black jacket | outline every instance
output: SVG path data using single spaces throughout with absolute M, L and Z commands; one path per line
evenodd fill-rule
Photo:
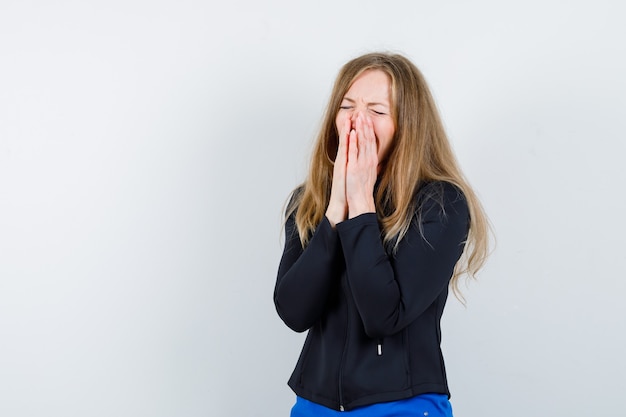
M 422 187 L 415 198 L 416 215 L 410 228 L 394 253 L 384 247 L 376 214 L 369 213 L 340 222 L 334 231 L 326 218 L 320 223 L 306 248 L 301 247 L 293 215 L 285 223 L 286 242 L 279 268 L 274 297 L 275 306 L 282 320 L 292 329 L 299 332 L 309 330 L 302 352 L 288 384 L 297 395 L 336 410 L 349 410 L 359 406 L 407 398 L 424 393 L 449 393 L 440 345 L 440 321 L 447 298 L 449 282 L 455 265 L 463 250 L 469 227 L 469 215 L 466 200 L 459 190 L 450 184 L 437 182 Z

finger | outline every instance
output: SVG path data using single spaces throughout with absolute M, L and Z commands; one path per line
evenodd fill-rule
M 362 117 L 361 115 L 360 130 L 361 130 L 364 137 L 367 141 L 375 141 L 375 137 L 373 129 L 373 124 L 371 120 L 368 116 L 363 115 Z
M 359 158 L 370 159 L 373 145 L 375 148 L 375 137 L 371 123 L 371 121 L 366 118 L 366 116 L 359 114 L 356 121 L 359 150 Z
M 372 120 L 368 116 L 364 123 L 364 136 L 368 138 L 368 150 L 373 158 L 377 161 L 377 148 L 378 146 Z
M 356 129 L 352 129 L 349 134 L 348 145 L 348 164 L 357 162 L 358 152 L 358 137 Z
M 347 159 L 348 135 L 349 135 L 351 122 L 348 118 L 346 118 L 340 128 L 338 135 L 338 145 L 337 154 L 335 159 L 335 163 L 346 166 L 345 165 Z
M 349 134 L 351 125 L 351 120 L 347 116 L 344 120 L 339 133 L 339 145 L 348 143 L 347 142 L 347 138 Z

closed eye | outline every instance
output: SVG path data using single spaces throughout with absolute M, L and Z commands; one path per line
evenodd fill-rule
M 372 110 L 372 112 L 378 115 L 386 115 L 386 113 L 374 110 Z

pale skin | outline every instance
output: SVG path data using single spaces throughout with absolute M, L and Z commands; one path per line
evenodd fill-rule
M 326 215 L 332 227 L 348 218 L 353 218 L 365 213 L 376 213 L 373 192 L 379 170 L 387 155 L 395 132 L 395 125 L 391 112 L 391 83 L 388 75 L 381 70 L 369 70 L 358 76 L 344 96 L 335 121 L 339 137 L 338 151 L 334 167 L 330 199 Z

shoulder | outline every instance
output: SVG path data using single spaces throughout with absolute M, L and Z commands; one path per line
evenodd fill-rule
M 304 192 L 305 188 L 305 184 L 300 184 L 290 193 L 289 198 L 290 202 L 297 200 L 301 197 Z
M 414 201 L 415 207 L 415 212 L 418 217 L 425 217 L 429 216 L 446 217 L 452 215 L 469 216 L 469 210 L 466 198 L 462 190 L 457 186 L 449 182 L 443 181 L 428 181 L 420 185 L 417 190 Z
M 457 186 L 449 182 L 443 181 L 427 181 L 418 186 L 415 196 L 415 200 L 422 203 L 428 200 L 447 202 L 466 201 L 463 191 Z
M 303 196 L 305 187 L 304 184 L 298 186 L 293 190 L 292 190 L 287 199 L 285 207 L 285 217 L 289 217 L 291 215 L 295 214 Z

